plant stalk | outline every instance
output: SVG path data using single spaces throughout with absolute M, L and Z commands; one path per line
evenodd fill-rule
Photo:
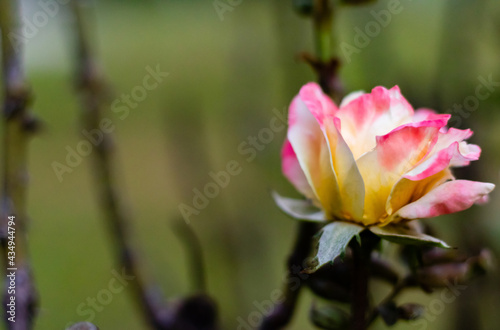
M 134 300 L 141 311 L 146 322 L 154 329 L 168 329 L 171 315 L 164 304 L 163 296 L 148 282 L 144 276 L 131 243 L 131 238 L 129 226 L 130 220 L 121 200 L 114 175 L 115 169 L 113 162 L 113 143 L 111 134 L 101 132 L 103 136 L 101 142 L 94 147 L 92 160 L 98 192 L 98 199 L 105 214 L 110 233 L 113 237 L 120 266 L 133 278 L 131 285 L 133 292 Z M 81 96 L 82 106 L 82 115 L 83 127 L 88 131 L 100 130 L 100 124 L 103 119 L 103 112 L 105 108 L 107 87 L 100 69 L 93 54 L 87 27 L 84 18 L 82 0 L 73 0 L 71 7 L 75 22 L 75 32 L 77 52 L 77 87 Z
M 369 299 L 369 281 L 371 273 L 370 265 L 371 255 L 374 248 L 380 239 L 366 230 L 360 234 L 360 240 L 353 239 L 350 245 L 352 253 L 352 285 L 351 308 L 351 330 L 366 330 L 368 325 L 367 314 L 370 306 Z

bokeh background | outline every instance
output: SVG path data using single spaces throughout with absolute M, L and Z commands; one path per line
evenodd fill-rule
M 95 9 L 89 12 L 99 56 L 116 98 L 142 83 L 147 67 L 159 67 L 170 75 L 123 119 L 109 109 L 108 117 L 113 121 L 118 163 L 116 169 L 122 195 L 133 218 L 134 238 L 148 272 L 154 276 L 165 295 L 173 299 L 192 292 L 186 251 L 180 238 L 172 228 L 181 217 L 178 206 L 182 203 L 192 205 L 193 189 L 200 189 L 213 180 L 208 173 L 222 171 L 231 160 L 237 161 L 243 170 L 198 214 L 189 219 L 203 246 L 209 293 L 218 301 L 223 329 L 237 329 L 239 316 L 244 320 L 283 283 L 285 261 L 294 240 L 295 224 L 275 207 L 269 193 L 271 188 L 289 196 L 297 195 L 281 174 L 279 153 L 286 130 L 279 131 L 249 163 L 237 147 L 269 126 L 275 108 L 282 112 L 303 83 L 316 79 L 310 67 L 296 59 L 301 51 L 313 51 L 311 21 L 294 13 L 291 1 L 243 1 L 220 16 L 211 1 L 95 1 Z M 31 143 L 29 210 L 31 216 L 30 239 L 33 265 L 42 303 L 35 329 L 62 329 L 69 323 L 88 319 L 77 311 L 78 306 L 107 288 L 116 266 L 109 236 L 96 202 L 89 156 L 58 182 L 51 163 L 65 163 L 68 147 L 74 149 L 82 138 L 78 102 L 73 85 L 73 50 L 71 22 L 66 5 L 60 5 L 59 12 L 26 41 L 27 75 L 36 95 L 35 112 L 45 122 L 45 130 Z M 400 0 L 401 12 L 392 16 L 389 24 L 348 60 L 338 48 L 343 65 L 340 75 L 346 91 L 369 90 L 377 85 L 398 86 L 415 107 L 427 107 L 451 114 L 454 104 L 462 104 L 467 96 L 474 95 L 480 76 L 500 82 L 500 2 L 493 0 Z M 500 322 L 500 285 L 497 271 L 470 283 L 458 299 L 438 311 L 434 307 L 426 324 L 399 324 L 393 329 L 495 329 Z M 497 256 L 500 251 L 499 193 L 493 192 L 490 203 L 456 215 L 431 220 L 442 237 L 463 252 L 477 252 L 480 247 L 491 248 Z M 480 101 L 477 110 L 460 115 L 462 128 L 471 127 L 476 131 L 471 141 L 483 147 L 482 159 L 457 175 L 471 179 L 498 183 L 500 164 L 500 92 L 498 84 L 487 99 Z M 92 321 L 103 329 L 146 329 L 126 289 L 112 297 L 112 301 L 96 313 Z M 369 5 L 338 8 L 335 24 L 336 43 L 345 42 L 355 47 L 356 27 L 363 31 L 375 12 L 388 8 L 388 1 L 381 0 Z M 305 289 L 290 329 L 311 329 L 307 314 L 313 296 Z M 417 301 L 428 307 L 441 292 L 431 295 L 410 291 L 399 301 Z M 29 20 L 42 8 L 37 1 L 24 1 L 24 16 Z M 381 293 L 389 289 L 378 283 L 373 283 Z M 379 320 L 377 328 L 385 328 Z

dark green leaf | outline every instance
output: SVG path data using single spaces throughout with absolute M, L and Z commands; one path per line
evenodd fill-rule
M 322 228 L 317 244 L 317 251 L 311 266 L 307 271 L 307 272 L 311 273 L 315 271 L 323 265 L 333 261 L 336 258 L 342 254 L 353 237 L 360 233 L 365 228 L 352 223 L 340 221 L 336 221 L 328 224 Z
M 439 239 L 432 236 L 427 235 L 419 231 L 416 226 L 410 223 L 405 224 L 388 225 L 383 227 L 378 227 L 374 226 L 369 228 L 371 232 L 388 241 L 399 244 L 406 245 L 417 245 L 432 246 L 444 248 L 450 248 L 450 246 L 443 241 Z

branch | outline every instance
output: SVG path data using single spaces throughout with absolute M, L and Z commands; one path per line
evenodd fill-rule
M 122 204 L 115 181 L 113 159 L 112 154 L 113 150 L 112 135 L 103 133 L 103 139 L 95 148 L 92 157 L 96 183 L 98 190 L 98 199 L 105 214 L 110 233 L 113 237 L 117 249 L 116 253 L 120 264 L 125 269 L 126 273 L 136 277 L 131 283 L 137 307 L 141 310 L 145 320 L 155 329 L 167 329 L 171 315 L 164 305 L 163 298 L 152 285 L 148 285 L 148 283 L 142 274 L 134 251 L 130 243 L 129 218 Z M 73 0 L 71 9 L 74 16 L 77 52 L 77 85 L 82 101 L 82 119 L 84 128 L 89 131 L 100 129 L 99 125 L 102 119 L 106 96 L 106 83 L 91 51 L 90 42 L 83 16 L 83 10 L 81 1 Z
M 217 313 L 215 304 L 207 295 L 199 294 L 185 298 L 171 306 L 166 306 L 164 297 L 151 282 L 144 276 L 131 243 L 129 225 L 131 221 L 121 201 L 114 175 L 112 135 L 102 133 L 103 139 L 96 147 L 92 158 L 98 193 L 98 198 L 105 213 L 110 233 L 114 239 L 120 264 L 125 270 L 127 274 L 131 274 L 135 279 L 131 282 L 137 307 L 141 310 L 144 318 L 153 329 L 166 329 L 171 330 L 184 329 L 188 330 L 203 329 L 209 330 L 216 329 Z M 83 8 L 80 0 L 73 0 L 71 4 L 75 22 L 77 53 L 77 87 L 82 97 L 82 119 L 84 128 L 88 131 L 99 130 L 103 115 L 106 98 L 107 87 L 100 69 L 92 52 L 88 32 L 83 16 Z
M 3 109 L 4 124 L 3 139 L 3 185 L 2 214 L 0 228 L 0 243 L 2 248 L 3 264 L 7 269 L 6 274 L 14 274 L 15 280 L 15 292 L 7 291 L 11 281 L 6 281 L 6 288 L 3 297 L 4 306 L 14 298 L 15 304 L 15 322 L 8 321 L 9 315 L 4 307 L 6 325 L 8 329 L 31 329 L 35 318 L 38 298 L 29 263 L 29 258 L 27 238 L 27 223 L 28 219 L 26 201 L 28 182 L 28 143 L 36 125 L 35 121 L 28 108 L 31 102 L 30 90 L 25 81 L 20 45 L 14 43 L 17 39 L 9 37 L 20 35 L 18 5 L 16 1 L 6 0 L 0 0 L 0 25 L 2 40 L 2 57 L 3 91 L 4 100 Z M 8 245 L 9 241 L 13 241 L 14 245 Z M 14 230 L 13 235 L 8 234 Z

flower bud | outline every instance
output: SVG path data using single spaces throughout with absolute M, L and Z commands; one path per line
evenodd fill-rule
M 422 253 L 422 263 L 427 266 L 452 262 L 462 262 L 466 261 L 466 256 L 457 252 L 457 250 L 451 249 L 432 248 Z
M 414 320 L 422 316 L 425 311 L 424 307 L 418 304 L 412 303 L 407 303 L 400 306 L 397 306 L 394 301 L 385 304 L 378 307 L 377 310 L 380 315 L 386 324 L 386 325 L 391 326 L 395 324 L 399 320 Z
M 319 278 L 313 279 L 307 281 L 309 287 L 313 293 L 322 298 L 342 302 L 349 302 L 351 298 L 350 288 L 344 287 L 337 283 L 333 281 Z
M 421 268 L 417 270 L 416 277 L 417 282 L 422 285 L 429 288 L 433 288 L 446 287 L 450 282 L 463 283 L 467 280 L 471 267 L 469 263 L 466 262 L 462 263 L 456 263 L 440 264 Z
M 322 329 L 340 330 L 347 329 L 349 325 L 349 321 L 350 317 L 346 312 L 339 308 L 335 306 L 327 305 L 318 307 L 313 304 L 310 311 L 310 318 L 314 325 Z

